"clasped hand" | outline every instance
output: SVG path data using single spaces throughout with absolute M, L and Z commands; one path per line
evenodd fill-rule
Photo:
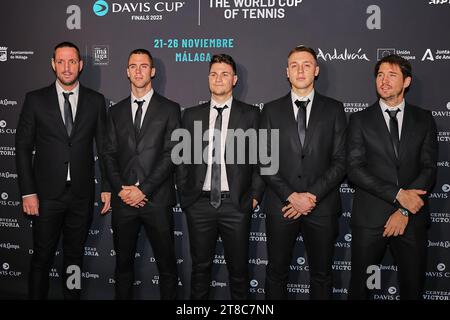
M 289 204 L 282 208 L 283 217 L 291 219 L 296 219 L 303 215 L 307 215 L 315 208 L 317 199 L 316 200 L 316 196 L 308 192 L 301 193 L 295 192 L 288 197 Z
M 122 201 L 128 205 L 129 205 L 136 208 L 143 207 L 148 201 L 145 194 L 136 186 L 134 185 L 130 185 L 132 186 L 122 186 L 122 190 L 118 194 Z

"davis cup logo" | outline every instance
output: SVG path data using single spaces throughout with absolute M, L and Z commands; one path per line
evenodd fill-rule
M 4 200 L 7 200 L 9 196 L 8 195 L 6 192 L 4 192 L 1 194 L 1 198 Z
M 0 128 L 2 128 L 6 127 L 7 124 L 5 120 L 0 120 Z
M 446 269 L 446 265 L 443 263 L 439 263 L 437 266 L 437 270 L 441 272 L 445 270 Z
M 397 292 L 397 291 L 396 287 L 389 287 L 388 289 L 388 293 L 392 295 L 396 294 Z
M 103 0 L 99 0 L 95 2 L 93 6 L 93 12 L 98 16 L 104 16 L 108 13 L 109 9 L 109 6 L 107 2 Z
M 250 286 L 253 287 L 253 288 L 258 286 L 258 281 L 254 279 L 253 278 L 250 282 Z
M 450 190 L 450 185 L 448 184 L 444 184 L 442 187 L 442 191 L 445 192 L 449 192 Z
M 350 242 L 352 239 L 352 235 L 350 234 L 346 234 L 344 237 L 345 241 Z
M 297 260 L 297 264 L 301 265 L 305 264 L 305 258 L 303 257 L 298 257 Z
M 4 262 L 2 266 L 4 270 L 9 270 L 10 267 L 8 263 L 5 262 L 5 264 Z

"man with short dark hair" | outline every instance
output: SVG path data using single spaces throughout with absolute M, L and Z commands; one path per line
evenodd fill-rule
M 137 239 L 141 226 L 143 226 L 152 247 L 159 273 L 160 299 L 176 299 L 178 279 L 174 242 L 174 225 L 172 208 L 176 203 L 174 179 L 174 166 L 171 160 L 171 152 L 173 145 L 171 141 L 171 133 L 180 126 L 180 109 L 179 105 L 155 92 L 152 86 L 152 79 L 155 75 L 156 71 L 151 53 L 144 49 L 136 49 L 129 54 L 127 72 L 131 87 L 131 95 L 110 108 L 108 116 L 105 149 L 105 160 L 107 172 L 113 193 L 112 200 L 112 222 L 114 246 L 116 253 L 116 270 L 115 275 L 116 299 L 133 299 L 134 265 Z
M 425 277 L 427 240 L 428 209 L 426 194 L 431 190 L 436 178 L 437 150 L 436 125 L 430 112 L 405 102 L 404 96 L 412 81 L 411 65 L 408 61 L 397 55 L 383 57 L 375 66 L 376 89 L 380 100 L 361 112 L 352 114 L 349 125 L 347 155 L 348 179 L 355 185 L 356 191 L 354 196 L 351 222 L 352 232 L 352 266 L 349 299 L 368 299 L 369 295 L 367 280 L 371 273 L 367 273 L 369 266 L 380 264 L 388 246 L 389 246 L 399 270 L 400 299 L 421 299 Z
M 81 85 L 78 79 L 83 67 L 78 47 L 71 42 L 62 42 L 55 47 L 52 60 L 52 67 L 56 76 L 56 81 L 48 87 L 30 92 L 26 96 L 17 128 L 16 139 L 16 159 L 19 182 L 23 203 L 23 211 L 33 219 L 33 253 L 29 278 L 29 299 L 44 299 L 48 296 L 49 274 L 60 235 L 62 232 L 63 258 L 64 270 L 62 274 L 64 299 L 80 299 L 80 288 L 69 288 L 66 282 L 70 266 L 81 268 L 85 242 L 92 219 L 94 204 L 94 159 L 93 144 L 95 140 L 102 173 L 101 199 L 104 204 L 101 213 L 105 214 L 109 210 L 110 202 L 109 186 L 103 170 L 103 142 L 106 112 L 105 99 L 101 94 Z M 32 154 L 35 149 L 34 160 Z
M 332 268 L 335 239 L 338 233 L 338 218 L 341 213 L 340 184 L 345 174 L 345 143 L 346 119 L 342 103 L 318 93 L 314 88 L 314 82 L 319 73 L 319 68 L 315 51 L 311 47 L 299 46 L 291 50 L 288 56 L 286 72 L 292 90 L 286 95 L 265 105 L 262 112 L 260 127 L 269 131 L 268 136 L 272 130 L 279 131 L 279 141 L 268 140 L 270 144 L 279 144 L 279 171 L 271 175 L 261 175 L 267 184 L 265 201 L 268 259 L 266 282 L 266 299 L 286 299 L 289 268 L 292 258 L 292 254 L 299 232 L 301 231 L 309 265 L 310 279 L 310 299 L 330 299 L 332 295 Z
M 182 208 L 186 210 L 192 261 L 191 290 L 191 299 L 209 299 L 212 265 L 218 235 L 222 240 L 229 276 L 231 299 L 247 299 L 249 279 L 248 272 L 248 251 L 251 214 L 257 203 L 261 201 L 264 185 L 258 174 L 256 147 L 252 150 L 256 153 L 251 155 L 252 144 L 256 145 L 256 140 L 247 139 L 239 150 L 236 137 L 229 133 L 233 130 L 240 130 L 256 137 L 259 118 L 259 109 L 244 103 L 234 98 L 232 92 L 237 82 L 236 65 L 232 57 L 223 53 L 212 57 L 209 70 L 209 87 L 211 94 L 211 101 L 185 110 L 182 122 L 182 128 L 186 129 L 191 137 L 189 162 L 179 165 L 177 172 L 177 183 L 180 194 Z M 196 125 L 200 126 L 200 134 L 207 137 L 202 146 L 195 146 L 195 137 Z M 197 158 L 202 159 L 201 163 L 194 163 Z M 207 159 L 202 158 L 205 153 Z M 251 162 L 252 155 L 255 160 Z M 244 159 L 242 164 L 239 159 Z

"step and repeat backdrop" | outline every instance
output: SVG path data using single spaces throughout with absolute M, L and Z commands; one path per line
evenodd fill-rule
M 83 84 L 103 93 L 111 105 L 129 95 L 129 84 L 126 74 L 128 52 L 136 48 L 146 48 L 155 56 L 156 76 L 152 81 L 156 91 L 178 102 L 185 108 L 209 100 L 208 80 L 208 62 L 214 53 L 227 53 L 234 57 L 238 65 L 239 80 L 234 92 L 234 97 L 263 108 L 264 103 L 286 94 L 290 90 L 285 71 L 288 51 L 301 43 L 317 50 L 321 73 L 316 82 L 316 90 L 342 101 L 347 115 L 362 110 L 376 101 L 373 68 L 379 58 L 394 52 L 412 62 L 414 79 L 406 100 L 432 111 L 438 126 L 439 155 L 437 184 L 430 194 L 431 224 L 429 231 L 429 249 L 424 300 L 450 300 L 450 151 L 450 45 L 448 34 L 450 27 L 450 1 L 444 0 L 213 0 L 83 1 L 63 0 L 57 1 L 45 0 L 33 1 L 17 0 L 0 2 L 1 35 L 0 43 L 0 297 L 5 298 L 25 298 L 27 293 L 27 278 L 32 249 L 32 224 L 22 213 L 15 166 L 15 132 L 25 93 L 49 85 L 55 78 L 50 64 L 54 46 L 61 41 L 72 41 L 80 47 L 85 65 L 81 78 Z M 115 254 L 113 248 L 110 214 L 101 217 L 99 201 L 85 248 L 85 266 L 83 272 L 83 299 L 113 299 Z M 345 182 L 340 186 L 343 203 L 339 234 L 335 246 L 333 295 L 335 299 L 346 299 L 351 268 L 350 255 L 352 235 L 349 226 L 353 189 Z M 265 270 L 267 264 L 264 208 L 257 208 L 252 215 L 249 264 L 250 276 L 249 290 L 253 299 L 263 299 Z M 141 231 L 136 254 L 136 277 L 134 286 L 137 299 L 159 299 L 156 263 L 145 233 Z M 175 234 L 179 273 L 179 293 L 182 298 L 189 298 L 191 264 L 185 216 L 176 206 L 172 211 L 176 224 Z M 304 251 L 303 240 L 300 233 L 292 261 L 288 288 L 291 299 L 308 299 L 309 288 L 308 259 Z M 397 269 L 388 252 L 381 265 L 382 288 L 374 294 L 373 299 L 392 300 L 398 299 Z M 214 264 L 212 294 L 215 299 L 229 299 L 226 264 L 219 238 Z M 58 249 L 51 272 L 50 298 L 62 299 L 60 287 L 62 251 Z

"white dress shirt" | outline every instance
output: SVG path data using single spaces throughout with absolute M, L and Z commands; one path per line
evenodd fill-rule
M 301 97 L 292 91 L 291 90 L 291 95 L 293 108 L 295 119 L 297 119 L 298 109 L 297 105 L 295 103 L 296 100 L 302 101 L 306 101 L 309 99 L 310 101 L 306 107 L 306 128 L 307 128 L 311 111 L 312 106 L 314 97 L 314 90 L 312 90 L 307 96 Z
M 204 191 L 211 191 L 211 168 L 212 160 L 213 138 L 215 123 L 218 111 L 213 107 L 222 108 L 227 105 L 226 109 L 222 111 L 221 145 L 220 163 L 221 167 L 221 191 L 229 191 L 229 188 L 226 171 L 225 160 L 224 156 L 225 154 L 225 145 L 228 125 L 230 116 L 231 108 L 233 97 L 231 97 L 223 103 L 218 103 L 211 99 L 210 106 L 209 120 L 208 151 L 208 158 L 206 175 L 205 180 L 203 187 Z
M 401 103 L 399 105 L 392 107 L 389 106 L 380 99 L 379 102 L 380 107 L 388 129 L 389 130 L 390 115 L 384 110 L 393 110 L 398 109 L 401 111 L 397 113 L 397 118 L 399 133 L 399 139 L 401 138 L 402 126 L 404 114 L 405 104 L 405 100 L 403 99 Z
M 79 93 L 79 81 L 77 84 L 75 88 L 70 91 L 67 91 L 62 88 L 58 81 L 56 81 L 56 87 L 59 105 L 63 122 L 64 122 L 65 125 L 64 109 L 64 105 L 65 99 L 63 93 L 73 92 L 72 93 L 74 94 L 69 95 L 69 101 L 71 106 L 73 119 L 73 123 L 75 123 Z M 70 163 L 69 161 L 68 168 L 67 177 L 67 181 L 71 181 L 70 170 Z
M 138 104 L 133 101 L 137 100 L 140 101 L 145 100 L 145 101 L 142 106 L 142 113 L 140 127 L 142 127 L 142 124 L 149 105 L 149 104 L 154 92 L 153 87 L 149 92 L 142 97 L 140 98 L 136 98 L 131 92 L 131 102 L 132 116 L 133 124 L 138 107 Z
M 142 106 L 142 111 L 140 127 L 142 128 L 142 126 L 144 119 L 146 113 L 149 106 L 149 104 L 154 92 L 153 87 L 149 92 L 142 97 L 140 98 L 136 98 L 131 92 L 131 106 L 133 125 L 138 106 L 138 104 L 134 101 L 136 100 L 140 101 L 145 100 L 145 101 Z M 134 185 L 139 186 L 140 181 L 137 181 Z

